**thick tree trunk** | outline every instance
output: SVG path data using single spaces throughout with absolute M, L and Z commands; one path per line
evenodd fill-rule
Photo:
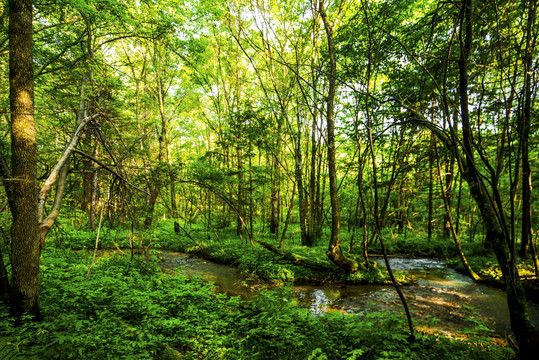
M 40 242 L 38 217 L 37 156 L 34 115 L 34 98 L 33 49 L 32 0 L 9 0 L 9 64 L 10 86 L 11 128 L 12 152 L 13 200 L 11 209 L 13 219 L 12 226 L 12 249 L 11 254 L 12 272 L 11 307 L 13 315 L 18 316 L 27 313 L 40 317 L 39 295 L 40 291 L 39 282 Z
M 486 232 L 486 241 L 493 249 L 504 278 L 512 329 L 519 346 L 519 356 L 523 359 L 535 359 L 537 355 L 537 344 L 539 344 L 539 334 L 530 322 L 527 309 L 526 299 L 509 245 L 509 232 L 503 229 L 503 224 L 499 218 L 504 217 L 501 208 L 497 209 L 489 196 L 474 160 L 473 134 L 470 124 L 468 90 L 468 57 L 471 51 L 473 35 L 473 0 L 462 0 L 461 31 L 464 36 L 461 43 L 459 66 L 459 84 L 461 112 L 461 119 L 463 139 L 462 145 L 465 157 L 465 167 L 463 174 L 469 184 L 470 194 L 475 201 L 480 212 Z

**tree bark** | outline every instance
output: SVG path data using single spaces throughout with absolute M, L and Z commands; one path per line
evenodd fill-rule
M 461 13 L 461 36 L 464 35 L 464 39 L 461 38 L 461 46 L 459 63 L 459 83 L 462 131 L 463 137 L 462 145 L 465 157 L 465 166 L 462 173 L 469 185 L 470 194 L 475 201 L 480 212 L 486 232 L 486 242 L 490 244 L 495 254 L 504 278 L 510 317 L 512 329 L 519 346 L 519 356 L 523 359 L 535 359 L 537 355 L 537 345 L 539 341 L 539 334 L 530 322 L 527 308 L 525 295 L 509 246 L 509 234 L 500 218 L 504 216 L 501 208 L 497 209 L 489 195 L 474 160 L 473 134 L 470 124 L 468 90 L 468 58 L 472 48 L 473 30 L 473 0 L 462 0 Z
M 12 268 L 11 309 L 13 316 L 19 316 L 26 313 L 41 318 L 39 299 L 40 290 L 39 279 L 40 245 L 38 215 L 37 158 L 34 113 L 34 94 L 32 0 L 9 0 L 9 63 L 11 126 L 13 193 L 14 200 L 11 209 L 13 221 L 12 226 L 12 248 L 11 252 Z

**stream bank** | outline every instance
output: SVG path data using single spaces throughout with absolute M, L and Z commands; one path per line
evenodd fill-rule
M 459 273 L 447 265 L 445 261 L 434 259 L 412 259 L 393 257 L 389 260 L 393 269 L 407 272 L 417 280 L 415 284 L 401 287 L 404 293 L 419 329 L 430 332 L 440 332 L 448 336 L 453 336 L 457 333 L 507 337 L 511 332 L 507 304 L 504 291 L 496 287 L 474 282 L 471 278 Z M 359 314 L 378 311 L 402 312 L 402 305 L 392 285 L 358 285 L 336 284 L 317 285 L 304 284 L 291 286 L 298 306 L 309 308 L 313 314 L 318 315 L 328 311 L 338 311 L 345 314 Z M 218 291 L 247 299 L 256 294 L 257 290 L 245 285 L 245 280 L 237 268 L 179 253 L 162 251 L 160 266 L 200 277 L 206 281 L 214 283 Z M 539 304 L 529 301 L 530 316 L 534 325 L 539 326 Z

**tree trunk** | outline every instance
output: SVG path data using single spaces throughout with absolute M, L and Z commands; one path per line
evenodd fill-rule
M 435 143 L 435 139 L 433 134 L 431 134 L 428 159 L 429 159 L 429 185 L 428 206 L 428 210 L 427 233 L 429 242 L 432 238 L 433 223 L 434 219 L 433 220 L 434 198 L 434 174 L 433 176 L 434 170 L 434 155 L 433 151 Z
M 148 182 L 147 186 L 148 193 L 146 197 L 146 206 L 147 210 L 144 225 L 145 228 L 149 228 L 152 224 L 155 206 L 159 192 L 159 187 Z M 153 180 L 151 178 L 147 181 L 149 182 Z
M 447 218 L 447 223 L 444 227 L 449 227 L 452 236 L 455 244 L 455 248 L 463 266 L 466 271 L 470 277 L 477 281 L 481 278 L 473 271 L 467 260 L 461 246 L 460 240 L 457 233 L 454 228 L 450 208 L 450 202 L 448 196 L 448 192 L 445 184 L 444 183 L 443 175 L 441 170 L 440 161 L 436 144 L 436 142 L 434 146 L 434 151 L 436 156 L 437 170 L 443 200 Z
M 311 148 L 310 171 L 309 198 L 310 209 L 309 216 L 308 232 L 308 236 L 312 244 L 314 244 L 316 239 L 315 234 L 315 222 L 317 209 L 316 198 L 316 183 L 317 179 L 316 175 L 317 161 L 317 150 L 318 146 L 316 136 L 317 118 L 316 113 L 313 116 L 312 122 L 311 133 Z
M 279 204 L 280 182 L 280 177 L 278 159 L 278 151 L 273 157 L 272 168 L 273 166 L 272 173 L 271 193 L 270 214 L 270 233 L 278 235 L 279 231 Z
M 9 0 L 9 64 L 12 154 L 13 198 L 11 210 L 13 219 L 12 226 L 12 248 L 11 252 L 12 268 L 11 309 L 13 315 L 18 316 L 27 313 L 40 318 L 39 296 L 40 292 L 39 280 L 40 244 L 38 216 L 37 157 L 34 114 L 34 95 L 32 2 L 31 0 Z
M 529 247 L 532 237 L 532 224 L 531 193 L 532 189 L 531 170 L 529 159 L 529 138 L 531 122 L 531 106 L 532 100 L 531 81 L 533 73 L 532 64 L 533 66 L 533 59 L 532 55 L 534 42 L 532 38 L 532 27 L 535 22 L 537 5 L 536 1 L 526 1 L 528 8 L 528 14 L 526 30 L 526 43 L 524 61 L 524 108 L 521 117 L 520 138 L 522 153 L 522 225 L 520 257 L 527 260 L 529 253 Z
M 168 173 L 170 184 L 171 217 L 177 218 L 178 214 L 176 201 L 175 182 L 175 177 L 173 172 L 170 151 L 170 142 L 168 132 L 168 120 L 165 111 L 165 99 L 166 93 L 163 84 L 163 80 L 159 72 L 157 82 L 157 92 L 159 108 L 161 120 L 161 130 L 159 135 L 160 149 L 160 161 L 166 161 Z
M 93 42 L 93 36 L 91 19 L 84 15 L 82 15 L 84 19 L 86 27 L 86 51 L 83 59 L 84 71 L 81 82 L 80 88 L 79 111 L 78 109 L 77 123 L 79 123 L 89 116 L 90 112 L 93 111 L 90 107 L 91 99 L 88 91 L 92 83 L 93 75 L 93 68 L 91 63 L 94 57 Z M 82 208 L 88 216 L 89 226 L 92 231 L 95 231 L 95 207 L 92 207 L 95 196 L 95 192 L 94 181 L 96 165 L 89 159 L 85 158 L 82 160 L 83 166 L 83 199 L 81 204 Z M 91 145 L 94 139 L 94 129 L 88 127 L 84 132 L 84 142 L 90 149 L 93 146 L 93 155 L 96 159 L 97 143 L 95 139 L 95 145 Z
M 444 214 L 444 222 L 443 233 L 445 238 L 450 238 L 452 230 L 451 227 L 451 212 L 450 214 L 452 203 L 452 192 L 454 173 L 454 158 L 450 158 L 446 164 L 445 174 L 445 194 L 442 194 L 447 201 L 448 207 Z
M 253 225 L 254 219 L 254 187 L 253 183 L 252 164 L 252 145 L 249 139 L 249 152 L 248 156 L 249 168 L 249 239 L 252 247 L 254 244 L 253 235 L 254 233 L 254 223 Z
M 301 150 L 301 130 L 300 115 L 298 111 L 297 118 L 297 128 L 295 136 L 295 147 L 294 151 L 295 169 L 295 175 L 297 187 L 299 207 L 299 215 L 301 238 L 301 244 L 304 246 L 312 246 L 312 245 L 308 236 L 306 222 L 306 208 L 303 183 L 302 155 Z
M 238 211 L 236 221 L 236 234 L 241 237 L 242 235 L 244 212 L 244 180 L 242 154 L 240 147 L 235 148 L 237 152 L 238 170 L 238 178 L 237 199 L 237 203 Z
M 91 173 L 91 177 L 90 192 L 91 190 L 89 201 L 90 201 L 89 208 L 89 224 L 91 231 L 96 231 L 96 219 L 97 205 L 98 183 L 98 166 L 94 161 L 91 165 L 92 172 Z M 95 145 L 94 151 L 92 155 L 94 158 L 98 158 L 98 144 Z
M 351 273 L 357 271 L 359 267 L 357 262 L 343 254 L 340 245 L 340 211 L 338 197 L 338 187 L 336 169 L 336 160 L 335 155 L 336 151 L 335 142 L 335 131 L 334 104 L 336 93 L 336 65 L 335 48 L 333 36 L 333 30 L 326 13 L 324 6 L 323 1 L 319 1 L 319 11 L 325 27 L 327 37 L 330 62 L 330 72 L 328 76 L 329 86 L 327 101 L 327 111 L 326 115 L 327 125 L 328 167 L 328 171 L 330 191 L 331 213 L 332 217 L 331 232 L 331 236 L 328 249 L 326 254 L 331 261 L 346 271 Z
M 289 204 L 288 210 L 282 233 L 280 239 L 279 246 L 281 249 L 284 245 L 284 241 L 289 223 L 290 221 L 294 203 L 294 199 L 296 188 L 296 183 L 293 183 L 293 186 L 291 198 Z
M 0 300 L 7 298 L 10 292 L 9 280 L 8 275 L 7 269 L 6 269 L 3 257 L 4 248 L 4 244 L 0 242 Z M 3 228 L 2 231 L 3 233 Z
M 514 262 L 511 258 L 512 254 L 509 247 L 509 233 L 503 227 L 503 223 L 498 219 L 505 216 L 501 208 L 497 209 L 490 198 L 474 160 L 473 133 L 470 125 L 468 91 L 468 58 L 471 51 L 473 35 L 473 0 L 463 0 L 461 9 L 461 32 L 466 36 L 461 43 L 459 66 L 459 84 L 461 112 L 461 119 L 463 139 L 462 145 L 465 156 L 465 167 L 463 173 L 469 185 L 470 194 L 478 206 L 486 232 L 486 242 L 491 245 L 496 257 L 504 278 L 512 330 L 519 345 L 519 356 L 523 359 L 535 359 L 537 355 L 537 345 L 539 341 L 539 334 L 530 322 L 527 309 L 525 294 Z

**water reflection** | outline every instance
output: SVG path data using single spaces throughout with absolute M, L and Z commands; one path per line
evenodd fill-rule
M 416 285 L 403 287 L 402 289 L 415 318 L 439 318 L 438 324 L 430 324 L 428 328 L 447 333 L 453 330 L 463 330 L 475 326 L 469 318 L 480 318 L 485 320 L 487 326 L 499 334 L 505 335 L 510 331 L 509 316 L 505 293 L 500 289 L 476 283 L 470 278 L 457 272 L 441 260 L 431 259 L 390 258 L 390 264 L 394 270 L 408 271 L 418 279 Z M 314 314 L 319 315 L 330 310 L 336 310 L 346 313 L 354 314 L 372 311 L 402 312 L 402 306 L 395 290 L 391 285 L 331 285 L 324 286 L 300 285 L 293 287 L 294 295 L 298 305 L 309 309 Z M 190 257 L 180 253 L 164 252 L 162 266 L 174 269 L 180 268 L 187 274 L 198 276 L 216 285 L 220 291 L 247 298 L 253 294 L 251 290 L 242 285 L 242 277 L 236 268 Z M 529 301 L 530 316 L 534 325 L 539 326 L 539 305 Z M 383 260 L 377 259 L 383 267 Z

